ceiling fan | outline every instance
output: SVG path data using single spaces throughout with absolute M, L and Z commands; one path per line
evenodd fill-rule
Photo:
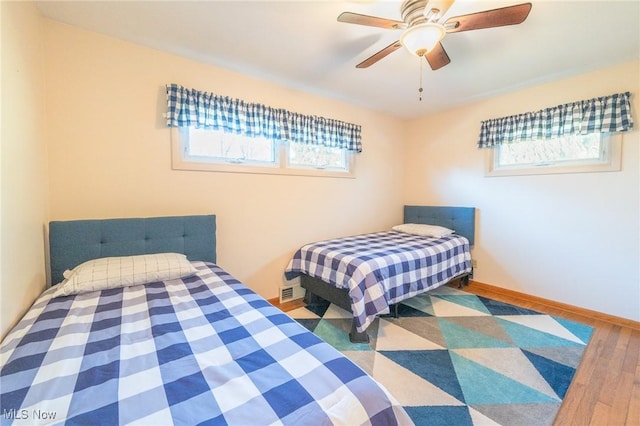
M 357 65 L 356 68 L 367 68 L 403 46 L 416 56 L 424 56 L 432 69 L 437 70 L 450 63 L 450 59 L 441 42 L 442 38 L 448 33 L 452 33 L 473 30 L 519 24 L 526 19 L 532 7 L 531 3 L 526 3 L 468 14 L 450 18 L 443 22 L 439 22 L 455 0 L 405 0 L 401 6 L 402 21 L 395 20 L 349 12 L 344 12 L 337 17 L 339 22 L 397 30 L 404 30 L 400 39 L 384 48 Z

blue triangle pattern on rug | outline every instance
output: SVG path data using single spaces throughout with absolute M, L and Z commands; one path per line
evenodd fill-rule
M 467 407 L 443 406 L 418 406 L 416 407 L 405 407 L 408 414 L 417 425 L 442 426 L 449 426 L 454 425 L 459 426 L 474 425 Z
M 494 300 L 480 296 L 477 296 L 478 298 L 490 312 L 491 314 L 496 315 L 539 315 L 540 313 L 535 311 L 513 305 Z
M 298 322 L 306 328 L 311 331 L 315 331 L 316 327 L 321 320 L 322 319 L 318 318 L 316 319 L 297 319 Z
M 584 346 L 584 344 L 569 340 L 547 333 L 500 318 L 497 319 L 505 330 L 519 347 L 527 348 L 528 347 L 551 347 L 574 346 Z
M 575 322 L 558 317 L 554 317 L 554 319 L 572 333 L 579 338 L 586 344 L 590 339 L 593 333 L 593 328 L 587 325 Z
M 575 373 L 575 369 L 541 356 L 525 350 L 523 352 L 549 384 L 560 398 L 564 398 L 573 377 Z
M 497 404 L 536 403 L 557 402 L 557 400 L 541 393 L 517 381 L 456 354 L 452 352 L 452 357 L 459 382 L 462 386 L 466 402 L 471 405 Z
M 419 376 L 446 392 L 460 401 L 464 402 L 464 395 L 461 388 L 448 350 L 410 351 L 380 351 L 380 353 Z
M 348 318 L 349 314 L 337 307 L 329 307 L 324 303 L 288 312 L 307 328 L 349 356 L 394 395 L 417 425 L 529 424 L 533 418 L 541 425 L 551 424 L 568 389 L 593 330 L 590 326 L 475 295 L 446 286 L 405 301 L 398 308 L 399 318 L 387 316 L 375 320 L 368 330 L 371 338 L 369 344 L 353 344 L 348 339 L 348 325 L 335 317 Z
M 340 351 L 370 351 L 373 349 L 366 343 L 352 343 L 349 338 L 349 335 L 342 330 L 336 327 L 329 322 L 324 320 L 320 320 L 314 331 L 317 335 Z

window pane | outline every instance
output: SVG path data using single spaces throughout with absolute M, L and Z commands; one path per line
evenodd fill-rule
M 277 140 L 270 140 L 259 137 L 244 137 L 217 131 L 187 128 L 172 129 L 172 168 L 179 170 L 196 170 L 220 172 L 274 174 L 306 176 L 326 176 L 350 178 L 354 177 L 352 167 L 355 160 L 347 150 L 300 144 L 291 144 Z
M 348 170 L 346 150 L 338 148 L 327 147 L 300 143 L 294 143 L 290 142 L 288 145 L 288 156 L 289 164 L 293 166 L 304 167 L 310 167 L 324 169 L 333 169 Z
M 500 145 L 496 150 L 496 166 L 502 167 L 517 166 L 528 166 L 542 164 L 558 164 L 602 161 L 601 134 L 591 134 L 589 135 L 573 135 L 555 139 L 526 141 Z
M 190 128 L 188 137 L 187 154 L 192 157 L 206 157 L 214 161 L 236 162 L 271 163 L 276 163 L 275 146 L 274 142 L 263 137 L 249 137 L 227 133 L 220 131 L 197 129 Z

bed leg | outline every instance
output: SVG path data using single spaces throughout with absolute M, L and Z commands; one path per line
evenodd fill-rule
M 399 318 L 399 307 L 400 303 L 396 303 L 391 305 L 391 314 L 393 318 Z
M 466 275 L 462 277 L 461 278 L 459 282 L 458 288 L 462 288 L 463 286 L 467 286 L 469 285 L 470 275 Z
M 350 341 L 353 343 L 369 343 L 369 337 L 366 331 L 362 332 L 358 332 L 356 329 L 355 323 L 352 319 L 352 324 L 350 333 L 349 334 Z

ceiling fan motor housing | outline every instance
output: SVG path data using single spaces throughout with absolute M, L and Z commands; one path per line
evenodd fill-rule
M 424 14 L 425 7 L 429 0 L 405 0 L 401 7 L 401 12 L 402 20 L 409 26 L 411 26 L 426 22 L 426 18 Z
M 446 12 L 455 0 L 405 0 L 401 6 L 401 15 L 403 20 L 409 27 L 429 22 L 437 22 Z

